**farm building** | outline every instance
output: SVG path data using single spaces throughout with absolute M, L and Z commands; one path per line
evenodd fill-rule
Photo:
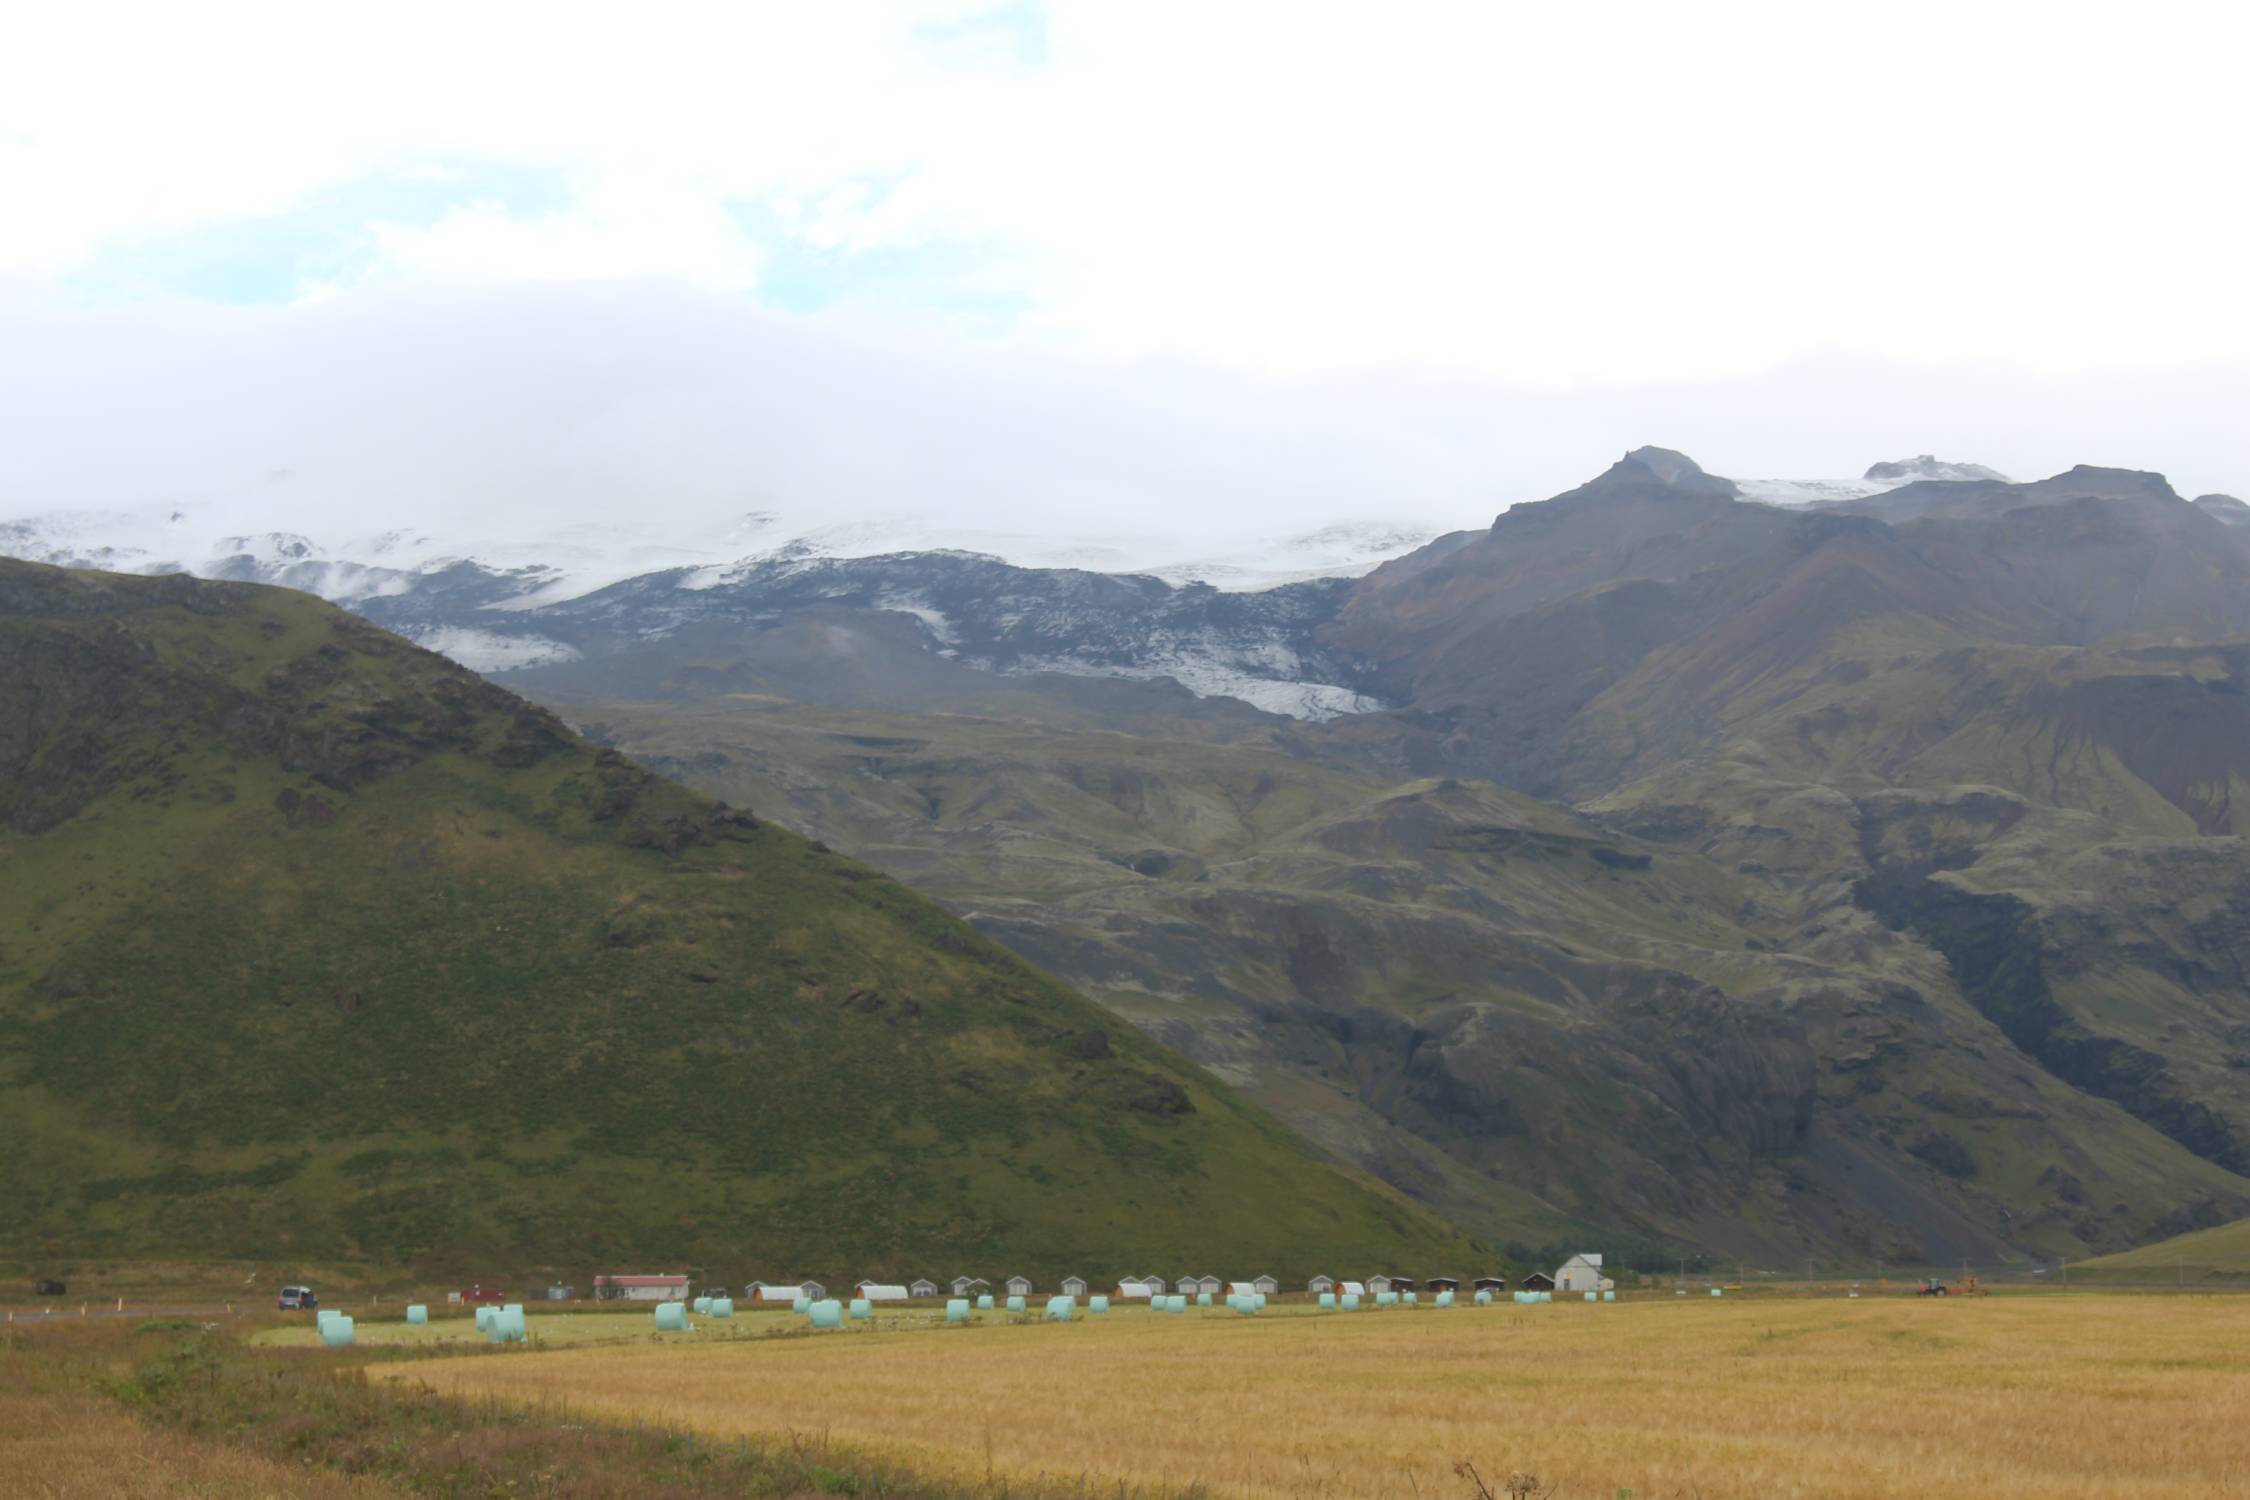
M 1505 1278 L 1487 1276 L 1476 1278 L 1473 1284 L 1474 1290 L 1497 1292 L 1506 1289 L 1507 1285 Z
M 595 1295 L 598 1300 L 624 1300 L 669 1301 L 686 1299 L 693 1281 L 689 1275 L 683 1274 L 627 1274 L 597 1275 L 594 1280 Z
M 1308 1293 L 1314 1295 L 1333 1292 L 1338 1288 L 1334 1278 L 1324 1275 L 1313 1277 L 1308 1284 Z
M 956 1276 L 950 1284 L 952 1295 L 956 1297 L 966 1297 L 989 1291 L 990 1284 L 982 1278 L 967 1276 Z
M 1353 1296 L 1364 1296 L 1368 1294 L 1368 1289 L 1365 1283 L 1354 1281 L 1345 1281 L 1338 1284 L 1337 1289 L 1341 1294 Z
M 819 1301 L 826 1296 L 825 1288 L 819 1283 L 808 1280 L 799 1282 L 777 1283 L 752 1282 L 745 1287 L 745 1300 L 763 1303 L 791 1304 L 800 1296 Z
M 1167 1285 L 1165 1278 L 1155 1275 L 1144 1275 L 1137 1279 L 1150 1295 L 1160 1295 L 1166 1293 Z
M 1032 1281 L 1019 1275 L 1008 1278 L 1005 1284 L 1006 1294 L 1012 1297 L 1030 1295 L 1033 1289 Z
M 1520 1289 L 1526 1291 L 1551 1291 L 1555 1289 L 1555 1283 L 1553 1279 L 1542 1273 L 1533 1272 L 1524 1277 Z
M 1269 1274 L 1261 1274 L 1250 1282 L 1251 1290 L 1257 1294 L 1270 1296 L 1278 1293 L 1279 1282 Z
M 1183 1292 L 1191 1290 L 1189 1282 L 1193 1282 L 1192 1291 L 1197 1294 L 1216 1294 L 1223 1290 L 1224 1285 L 1218 1277 L 1206 1275 L 1185 1279 L 1176 1285 L 1176 1290 Z
M 864 1281 L 855 1285 L 855 1295 L 870 1302 L 885 1301 L 904 1301 L 909 1299 L 909 1290 L 905 1285 L 876 1283 Z
M 1395 1276 L 1389 1278 L 1390 1290 L 1403 1293 L 1417 1290 L 1419 1283 L 1414 1279 L 1409 1277 Z
M 1599 1254 L 1581 1254 L 1574 1256 L 1555 1273 L 1553 1289 L 1569 1293 L 1596 1292 L 1613 1289 L 1615 1285 L 1613 1280 L 1603 1275 L 1602 1269 L 1603 1257 Z
M 939 1287 L 933 1282 L 926 1279 L 919 1279 L 911 1283 L 909 1290 L 911 1297 L 915 1299 L 935 1298 L 939 1293 Z
M 1366 1293 L 1378 1296 L 1393 1290 L 1392 1278 L 1378 1275 L 1368 1278 L 1364 1285 Z
M 1433 1277 L 1428 1280 L 1426 1284 L 1428 1290 L 1433 1292 L 1458 1291 L 1460 1284 L 1459 1278 L 1449 1277 Z
M 1163 1294 L 1164 1284 L 1161 1278 L 1149 1278 L 1129 1277 L 1118 1283 L 1116 1294 L 1120 1299 L 1145 1299 Z
M 1073 1276 L 1064 1278 L 1060 1284 L 1060 1291 L 1062 1295 L 1074 1297 L 1084 1297 L 1087 1292 L 1087 1282 L 1082 1278 Z

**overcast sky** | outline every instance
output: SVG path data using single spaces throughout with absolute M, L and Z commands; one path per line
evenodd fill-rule
M 48 5 L 12 17 L 0 56 L 0 514 L 149 501 L 261 506 L 310 531 L 375 510 L 506 519 L 528 508 L 681 512 L 754 505 L 959 509 L 1070 524 L 1142 511 L 1245 523 L 1391 512 L 1456 525 L 1576 481 L 1636 442 L 1665 442 L 1735 475 L 1833 477 L 1927 449 L 2029 476 L 2086 461 L 2165 469 L 2185 491 L 2250 491 L 2250 297 L 2244 290 L 2242 7 L 2215 3 L 1555 4 L 1089 4 L 463 5 Z

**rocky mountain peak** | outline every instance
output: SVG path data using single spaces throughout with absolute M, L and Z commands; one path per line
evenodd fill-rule
M 1732 481 L 1707 473 L 1690 457 L 1677 451 L 1655 446 L 1643 446 L 1630 451 L 1584 488 L 1581 493 L 1627 488 L 1641 491 L 1653 486 L 1684 495 L 1732 498 L 1739 493 Z
M 1994 469 L 1978 464 L 1940 460 L 1927 453 L 1906 460 L 1879 462 L 1870 466 L 1863 477 L 1870 481 L 1901 483 L 1922 480 L 1950 482 L 2009 482 L 2006 476 Z
M 2192 503 L 2199 509 L 2228 525 L 2250 527 L 2250 503 L 2228 494 L 2214 493 L 2196 497 Z

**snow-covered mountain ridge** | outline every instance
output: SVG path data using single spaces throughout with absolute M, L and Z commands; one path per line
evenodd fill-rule
M 1351 520 L 1268 538 L 1238 530 L 1188 537 L 967 527 L 913 515 L 808 518 L 751 510 L 700 525 L 578 520 L 494 539 L 478 535 L 474 521 L 457 528 L 399 527 L 336 539 L 290 530 L 244 529 L 239 515 L 154 506 L 145 510 L 39 514 L 0 524 L 0 553 L 53 564 L 135 572 L 173 572 L 296 588 L 335 601 L 480 671 L 493 674 L 607 656 L 691 632 L 716 644 L 820 611 L 865 611 L 910 616 L 927 653 L 987 672 L 1174 679 L 1199 696 L 1235 697 L 1268 711 L 1316 720 L 1385 706 L 1355 683 L 1365 673 L 1318 642 L 1349 581 L 1432 541 L 1436 528 L 1403 521 Z M 1793 506 L 1853 501 L 1954 467 L 1923 457 L 1856 481 L 1736 481 L 1743 499 Z

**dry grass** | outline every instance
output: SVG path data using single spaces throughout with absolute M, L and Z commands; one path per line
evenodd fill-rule
M 0 1390 L 0 1494 L 31 1500 L 309 1500 L 379 1500 L 402 1493 L 369 1480 L 295 1466 L 176 1433 L 153 1431 L 132 1421 L 114 1403 L 89 1392 Z
M 1222 1496 L 1462 1496 L 1454 1462 L 1470 1458 L 1486 1477 L 1531 1470 L 1571 1497 L 1755 1497 L 1760 1500 L 2034 1496 L 2047 1500 L 2208 1500 L 2250 1492 L 2250 1298 L 2089 1296 L 1679 1301 L 1241 1319 L 1222 1313 L 1167 1319 L 1138 1310 L 1067 1327 L 1006 1326 L 668 1347 L 636 1346 L 377 1366 L 381 1376 L 596 1414 L 659 1419 L 711 1434 L 810 1434 L 895 1455 L 923 1472 L 971 1480 L 1065 1476 L 1151 1487 L 1205 1483 Z

